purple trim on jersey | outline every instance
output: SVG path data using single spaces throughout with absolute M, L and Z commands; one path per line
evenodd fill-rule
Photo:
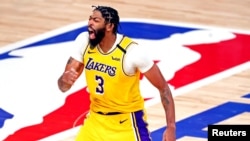
M 152 141 L 150 135 L 150 133 L 147 127 L 148 125 L 148 123 L 143 119 L 144 113 L 145 112 L 141 110 L 133 113 L 132 114 L 133 118 L 133 122 L 134 126 L 137 139 L 137 141 Z

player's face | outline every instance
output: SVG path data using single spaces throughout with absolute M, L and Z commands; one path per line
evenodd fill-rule
M 95 10 L 94 12 L 93 10 L 93 14 L 90 17 L 88 22 L 88 26 L 89 38 L 90 44 L 93 48 L 94 47 L 101 42 L 102 38 L 103 39 L 105 35 L 106 26 L 105 25 L 105 20 L 102 16 L 100 12 L 100 11 Z

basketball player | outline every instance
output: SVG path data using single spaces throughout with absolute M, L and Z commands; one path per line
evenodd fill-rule
M 167 128 L 163 135 L 163 141 L 175 141 L 176 139 L 175 111 L 173 98 L 170 89 L 158 67 L 158 66 L 143 53 L 143 48 L 138 45 L 138 44 L 128 37 L 118 33 L 119 19 L 118 12 L 113 8 L 105 6 L 93 6 L 94 8 L 88 22 L 88 32 L 84 32 L 78 35 L 72 48 L 73 52 L 66 65 L 64 72 L 58 80 L 59 89 L 63 92 L 69 90 L 74 83 L 85 69 L 86 80 L 91 102 L 89 113 L 86 118 L 76 138 L 76 141 L 151 141 L 150 133 L 148 129 L 148 125 L 146 116 L 146 112 L 144 108 L 144 100 L 139 90 L 140 73 L 143 73 L 146 78 L 159 90 L 162 104 L 165 111 Z

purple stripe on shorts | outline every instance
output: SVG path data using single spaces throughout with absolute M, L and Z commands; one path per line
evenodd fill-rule
M 136 136 L 139 138 L 138 141 L 152 141 L 150 135 L 150 133 L 147 127 L 148 125 L 148 123 L 143 119 L 144 113 L 142 110 L 138 111 L 133 113 L 134 118 L 135 122 L 134 120 L 135 127 L 137 127 L 137 131 L 136 129 L 138 135 Z

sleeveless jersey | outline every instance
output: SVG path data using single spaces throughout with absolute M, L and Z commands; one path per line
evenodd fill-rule
M 126 54 L 126 50 L 130 45 L 135 43 L 129 38 L 124 35 L 120 42 L 112 51 L 108 53 L 104 53 L 100 52 L 98 48 L 91 49 L 89 45 L 87 47 L 84 53 L 83 59 L 85 67 L 85 75 L 91 102 L 90 109 L 95 112 L 101 111 L 102 112 L 124 112 L 124 113 L 137 111 L 143 109 L 144 105 L 144 100 L 139 89 L 140 73 L 138 69 L 134 75 L 128 75 L 124 73 L 123 67 L 124 55 Z

